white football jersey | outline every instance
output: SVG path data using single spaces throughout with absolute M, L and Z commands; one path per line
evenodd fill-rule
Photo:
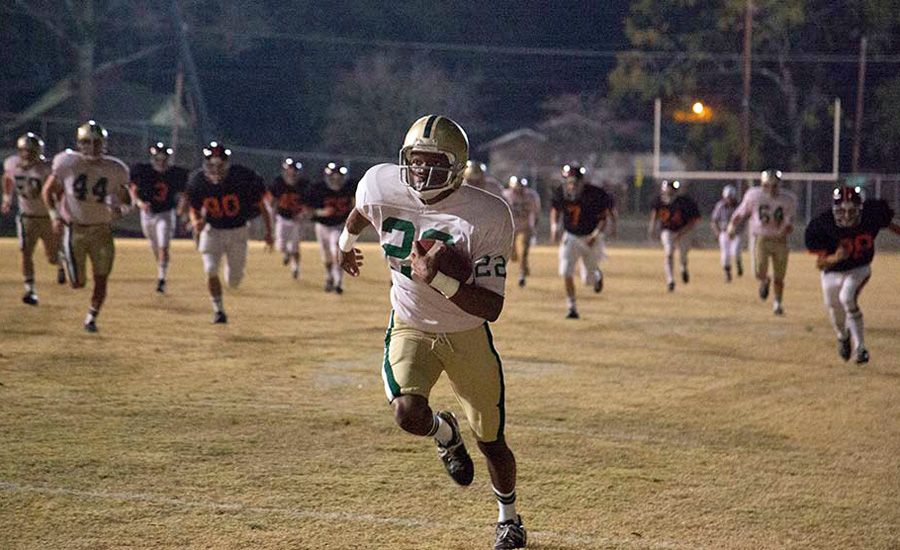
M 423 331 L 441 333 L 465 331 L 482 325 L 485 320 L 465 312 L 430 286 L 411 277 L 411 255 L 414 241 L 422 239 L 442 240 L 465 252 L 471 260 L 474 270 L 468 282 L 501 295 L 505 293 L 506 263 L 513 243 L 513 223 L 509 208 L 501 198 L 470 186 L 462 186 L 447 197 L 432 205 L 423 204 L 400 179 L 400 167 L 392 164 L 380 164 L 369 169 L 357 187 L 356 208 L 372 223 L 379 235 L 379 242 L 392 271 L 391 301 L 396 315 L 405 323 Z
M 771 237 L 780 234 L 785 226 L 793 224 L 797 208 L 797 199 L 794 194 L 780 188 L 774 198 L 760 186 L 749 189 L 744 196 L 733 216 L 750 216 L 750 233 L 755 236 Z
M 22 160 L 17 153 L 6 158 L 3 165 L 4 174 L 13 180 L 20 214 L 28 216 L 48 216 L 47 208 L 41 196 L 41 192 L 44 182 L 50 173 L 50 165 L 44 161 L 40 161 L 27 168 L 22 168 Z
M 85 225 L 110 224 L 113 219 L 111 208 L 119 206 L 118 197 L 119 191 L 127 186 L 129 178 L 129 169 L 124 163 L 115 157 L 104 155 L 98 159 L 89 159 L 77 151 L 67 150 L 56 155 L 53 160 L 52 173 L 64 189 L 60 212 L 64 219 L 71 223 Z
M 518 232 L 535 229 L 534 228 L 541 209 L 541 203 L 539 195 L 534 189 L 528 188 L 523 188 L 520 192 L 513 188 L 504 189 L 503 197 L 510 206 L 513 217 L 515 229 Z

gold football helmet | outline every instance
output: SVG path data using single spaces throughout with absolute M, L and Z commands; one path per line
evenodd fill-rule
M 401 181 L 408 186 L 413 193 L 425 200 L 432 198 L 449 189 L 457 189 L 462 183 L 468 159 L 468 139 L 463 129 L 451 119 L 438 115 L 426 115 L 414 122 L 407 133 L 399 155 L 399 163 L 401 170 Z M 419 163 L 413 166 L 410 156 L 413 152 L 442 155 L 447 159 L 445 165 L 425 164 Z
M 76 134 L 76 142 L 81 153 L 87 157 L 92 158 L 100 158 L 106 151 L 106 146 L 108 138 L 108 134 L 107 130 L 93 120 L 89 120 L 88 122 L 78 127 Z
M 483 179 L 487 171 L 487 166 L 483 163 L 473 160 L 467 161 L 463 177 L 464 181 L 479 181 Z
M 39 160 L 45 160 L 44 151 L 45 144 L 41 137 L 31 132 L 28 132 L 18 138 L 16 147 L 21 158 L 29 162 L 35 162 Z
M 772 169 L 768 169 L 761 172 L 760 179 L 761 186 L 771 191 L 772 190 L 776 189 L 782 180 L 782 173 L 780 170 Z

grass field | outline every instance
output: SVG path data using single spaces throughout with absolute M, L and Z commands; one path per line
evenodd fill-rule
M 244 287 L 225 295 L 230 324 L 212 327 L 199 256 L 186 241 L 175 245 L 167 297 L 154 295 L 155 267 L 144 241 L 119 241 L 109 297 L 95 336 L 80 329 L 90 295 L 51 283 L 54 272 L 39 260 L 39 308 L 22 305 L 18 254 L 13 240 L 2 240 L 0 252 L 0 548 L 126 548 L 473 549 L 491 547 L 496 510 L 482 458 L 476 455 L 476 481 L 470 488 L 457 488 L 443 472 L 430 441 L 410 436 L 395 427 L 383 393 L 379 368 L 389 307 L 387 270 L 370 244 L 362 278 L 347 282 L 344 296 L 323 293 L 316 249 L 305 243 L 301 281 L 292 281 L 277 255 L 252 247 Z M 863 368 L 838 359 L 810 256 L 792 254 L 783 318 L 775 318 L 747 277 L 725 286 L 715 251 L 692 252 L 692 284 L 665 293 L 660 250 L 615 248 L 605 266 L 606 288 L 600 296 L 579 288 L 581 321 L 567 321 L 554 248 L 538 247 L 528 288 L 508 287 L 506 308 L 494 331 L 507 379 L 508 439 L 519 461 L 519 506 L 535 549 L 666 548 L 900 548 L 900 255 L 876 255 L 873 277 L 861 298 L 872 362 Z M 431 398 L 434 405 L 460 411 L 443 380 Z

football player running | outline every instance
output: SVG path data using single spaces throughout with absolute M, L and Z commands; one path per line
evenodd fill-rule
M 313 208 L 313 219 L 315 223 L 315 232 L 320 248 L 320 256 L 325 269 L 325 292 L 343 293 L 342 282 L 343 278 L 338 241 L 341 233 L 341 229 L 354 207 L 355 183 L 347 180 L 348 168 L 331 161 L 324 169 L 324 179 L 310 190 L 310 203 Z
M 680 194 L 680 182 L 663 180 L 660 187 L 661 191 L 652 204 L 648 229 L 648 236 L 651 240 L 659 227 L 659 235 L 664 251 L 664 269 L 668 292 L 673 292 L 675 288 L 674 269 L 674 249 L 678 247 L 682 282 L 688 285 L 690 278 L 688 268 L 688 255 L 690 248 L 690 233 L 701 217 L 697 203 L 689 196 Z
M 107 294 L 107 282 L 113 266 L 115 250 L 111 224 L 127 210 L 129 173 L 128 167 L 119 159 L 105 154 L 108 137 L 108 131 L 91 119 L 76 130 L 77 151 L 67 150 L 55 156 L 52 163 L 52 173 L 47 179 L 42 192 L 55 233 L 62 236 L 62 243 L 69 280 L 73 288 L 83 288 L 87 281 L 86 267 L 88 257 L 91 262 L 94 284 L 90 307 L 84 322 L 84 329 L 89 332 L 98 332 L 96 321 Z
M 728 224 L 727 233 L 730 238 L 737 234 L 737 228 L 745 219 L 750 218 L 750 232 L 754 240 L 753 246 L 755 274 L 759 284 L 759 295 L 762 300 L 767 299 L 771 282 L 774 287 L 773 313 L 781 316 L 784 312 L 782 300 L 789 253 L 788 236 L 793 230 L 793 220 L 796 213 L 797 199 L 795 195 L 780 188 L 782 174 L 779 170 L 769 169 L 762 172 L 760 177 L 761 185 L 748 190 Z M 772 264 L 773 280 L 768 277 L 769 258 Z
M 725 275 L 725 281 L 729 283 L 732 281 L 732 262 L 734 262 L 738 277 L 743 276 L 743 268 L 741 258 L 741 242 L 739 231 L 733 236 L 728 236 L 727 227 L 738 204 L 736 188 L 730 184 L 723 187 L 722 197 L 715 205 L 711 215 L 710 227 L 717 236 L 720 249 L 721 264 Z
M 462 128 L 444 116 L 430 115 L 418 119 L 409 129 L 400 152 L 400 165 L 382 164 L 370 168 L 358 186 L 356 204 L 341 235 L 341 265 L 351 276 L 358 276 L 363 255 L 353 246 L 362 230 L 374 225 L 392 273 L 391 301 L 393 308 L 386 336 L 382 377 L 398 425 L 411 434 L 435 438 L 439 455 L 453 481 L 461 485 L 470 485 L 475 471 L 454 415 L 448 411 L 434 412 L 429 405 L 429 393 L 442 372 L 446 373 L 485 459 L 499 510 L 494 549 L 524 548 L 527 534 L 516 509 L 516 461 L 504 438 L 505 404 L 502 368 L 488 324 L 499 317 L 504 303 L 505 269 L 513 238 L 513 223 L 510 210 L 500 197 L 461 183 L 468 155 L 468 140 Z M 448 262 L 457 267 L 468 263 L 468 280 L 457 280 L 438 268 Z M 428 251 L 422 240 L 434 243 Z
M 53 231 L 47 208 L 41 197 L 42 187 L 51 170 L 44 156 L 44 142 L 40 137 L 30 132 L 17 139 L 17 152 L 4 160 L 2 186 L 2 204 L 0 212 L 7 214 L 11 211 L 13 194 L 16 198 L 18 207 L 16 222 L 19 247 L 22 254 L 22 271 L 24 280 L 25 292 L 22 298 L 23 303 L 30 305 L 37 305 L 39 301 L 35 289 L 33 254 L 39 240 L 43 241 L 44 251 L 48 262 L 58 267 L 57 280 L 60 284 L 65 284 L 65 273 L 60 261 L 60 239 Z
M 269 187 L 266 196 L 270 206 L 269 210 L 275 213 L 275 237 L 276 249 L 283 254 L 283 263 L 290 266 L 291 274 L 294 279 L 298 279 L 300 272 L 300 243 L 302 215 L 308 210 L 306 199 L 308 182 L 303 176 L 303 166 L 301 162 L 287 157 L 281 164 L 282 171 L 281 175 L 275 178 Z
M 156 292 L 165 294 L 167 272 L 170 258 L 169 250 L 176 226 L 176 209 L 179 217 L 185 214 L 186 202 L 184 195 L 189 173 L 185 168 L 171 165 L 173 150 L 162 142 L 157 142 L 149 147 L 150 162 L 137 164 L 132 168 L 130 188 L 132 201 L 140 210 L 141 225 L 144 236 L 148 239 L 153 256 L 157 263 L 157 281 Z
M 487 173 L 487 166 L 483 163 L 473 160 L 469 160 L 466 164 L 466 168 L 463 174 L 463 182 L 467 185 L 483 190 L 500 197 L 504 197 L 504 188 L 496 179 Z
M 858 303 L 859 295 L 871 276 L 871 264 L 875 251 L 875 240 L 880 230 L 886 228 L 900 236 L 900 223 L 893 220 L 894 213 L 884 200 L 863 200 L 860 188 L 843 185 L 833 190 L 833 208 L 820 214 L 811 220 L 805 231 L 805 243 L 808 250 L 817 255 L 816 265 L 821 271 L 821 282 L 825 305 L 838 340 L 838 353 L 844 361 L 850 360 L 851 352 L 851 339 L 854 346 L 856 363 L 863 364 L 869 362 L 869 352 L 865 346 L 863 316 Z
M 518 285 L 523 288 L 526 283 L 526 278 L 530 273 L 528 259 L 531 242 L 536 234 L 536 227 L 540 215 L 541 205 L 539 194 L 530 185 L 528 179 L 511 176 L 508 181 L 508 187 L 503 192 L 503 196 L 512 211 L 515 232 L 514 245 L 510 260 L 514 262 L 520 261 Z
M 563 184 L 554 190 L 550 213 L 551 238 L 554 243 L 560 242 L 559 255 L 559 274 L 563 277 L 567 297 L 568 319 L 578 319 L 579 315 L 577 311 L 574 278 L 574 269 L 580 257 L 583 262 L 595 292 L 600 293 L 603 288 L 603 275 L 598 263 L 601 253 L 601 235 L 608 214 L 613 205 L 611 197 L 602 189 L 596 186 L 585 184 L 584 177 L 587 171 L 583 166 L 568 164 L 562 167 Z
M 226 284 L 231 288 L 237 288 L 243 279 L 247 256 L 249 235 L 248 222 L 258 215 L 262 215 L 265 231 L 264 239 L 268 250 L 273 244 L 270 218 L 263 203 L 265 190 L 264 181 L 257 173 L 247 167 L 230 162 L 231 150 L 213 140 L 203 150 L 203 168 L 193 173 L 187 190 L 191 221 L 207 277 L 207 285 L 213 307 L 213 324 L 226 324 L 227 318 L 223 304 L 223 292 L 218 273 L 222 256 L 226 258 L 224 273 Z

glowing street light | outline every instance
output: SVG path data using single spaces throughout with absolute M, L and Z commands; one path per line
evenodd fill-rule
M 697 115 L 702 115 L 704 111 L 705 107 L 702 102 L 698 101 L 692 105 L 692 111 Z

